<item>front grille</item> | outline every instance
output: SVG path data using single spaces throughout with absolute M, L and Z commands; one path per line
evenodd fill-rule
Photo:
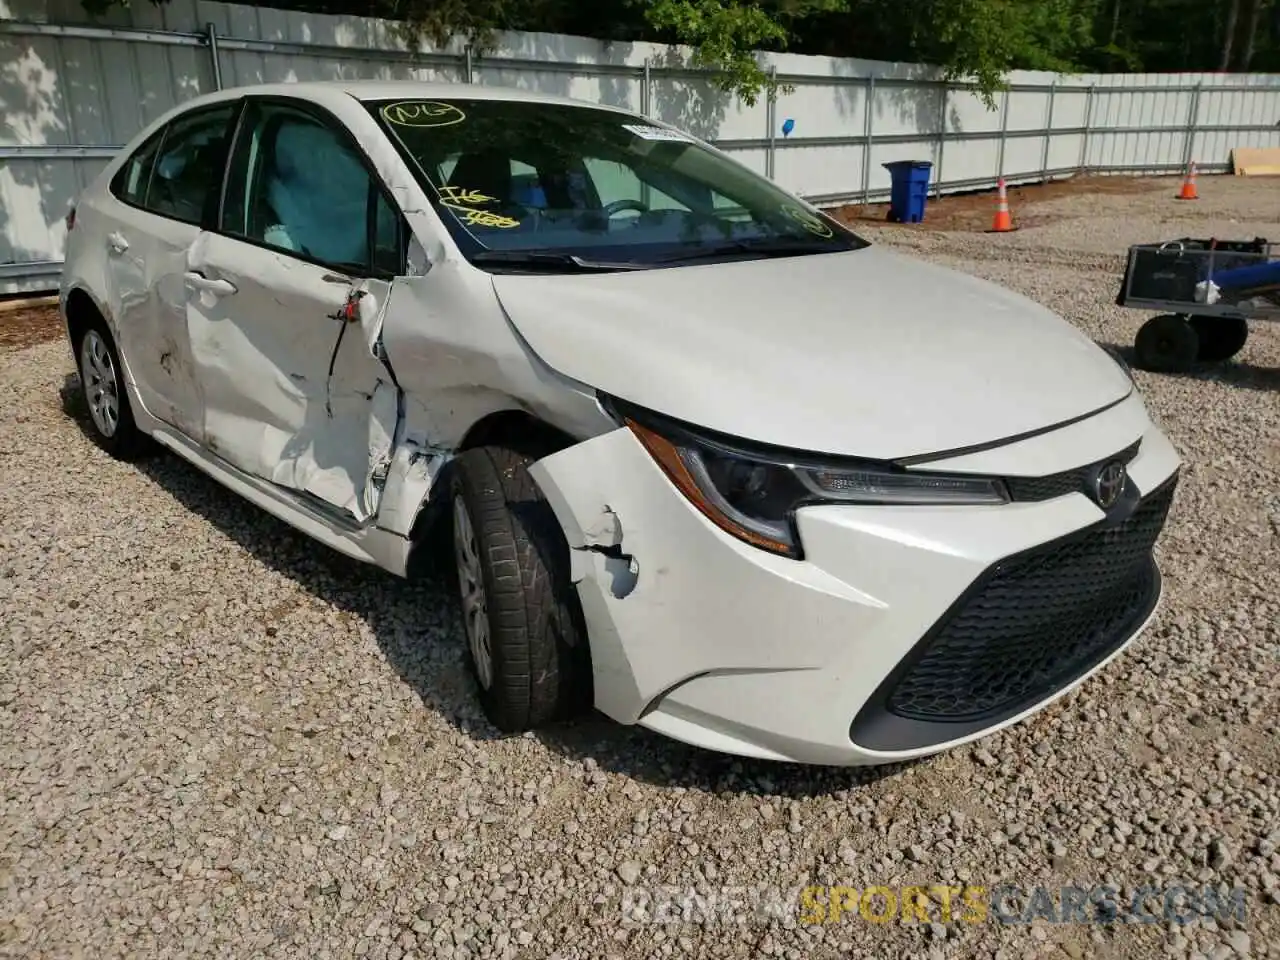
M 1004 479 L 1013 501 L 1042 501 L 1072 493 L 1081 492 L 1088 493 L 1088 485 L 1100 466 L 1116 459 L 1127 466 L 1137 455 L 1140 445 L 1140 440 L 1116 455 L 1094 463 L 1042 477 L 1011 477 Z
M 1173 500 L 1173 481 L 1146 498 L 1126 520 L 1117 524 L 1105 523 L 1000 562 L 978 581 L 925 640 L 897 678 L 891 677 L 885 707 L 900 718 L 936 723 L 960 723 L 1013 715 L 1052 693 L 1101 661 L 1130 636 L 1156 603 L 1160 578 L 1151 553 Z

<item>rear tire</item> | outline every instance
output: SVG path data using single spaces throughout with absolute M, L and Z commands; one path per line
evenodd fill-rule
M 1146 370 L 1167 373 L 1187 372 L 1196 361 L 1200 350 L 1200 342 L 1196 332 L 1185 316 L 1169 314 L 1154 317 L 1145 322 L 1139 331 L 1135 340 L 1135 365 Z
M 591 703 L 591 675 L 586 633 L 576 592 L 569 576 L 569 548 L 556 518 L 526 470 L 534 458 L 504 448 L 489 446 L 465 451 L 456 462 L 451 492 L 454 553 L 468 658 L 486 716 L 504 732 L 523 732 L 582 711 Z
M 1236 355 L 1246 343 L 1249 331 L 1247 320 L 1240 317 L 1191 316 L 1189 323 L 1196 333 L 1198 341 L 1198 361 L 1211 363 L 1224 361 Z
M 136 459 L 148 450 L 148 439 L 137 427 L 133 416 L 118 352 L 105 322 L 100 318 L 96 318 L 87 325 L 75 346 L 79 374 L 95 441 L 112 457 L 126 461 Z

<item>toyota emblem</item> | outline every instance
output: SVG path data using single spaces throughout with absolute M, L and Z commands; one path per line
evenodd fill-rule
M 1123 463 L 1116 461 L 1111 461 L 1102 466 L 1097 473 L 1094 484 L 1094 498 L 1101 508 L 1108 509 L 1116 504 L 1124 489 L 1126 481 L 1126 469 Z

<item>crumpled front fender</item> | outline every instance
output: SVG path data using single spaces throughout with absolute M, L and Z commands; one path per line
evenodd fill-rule
M 690 678 L 710 673 L 790 671 L 820 668 L 831 653 L 820 626 L 836 617 L 855 625 L 859 611 L 872 619 L 884 605 L 814 566 L 767 553 L 731 537 L 712 524 L 683 497 L 627 428 L 619 428 L 542 459 L 529 470 L 559 519 L 572 551 L 572 570 L 589 632 L 597 708 L 620 722 L 635 723 L 654 700 Z

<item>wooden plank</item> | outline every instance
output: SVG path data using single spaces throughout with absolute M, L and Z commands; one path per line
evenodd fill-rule
M 1280 147 L 1272 148 L 1233 148 L 1232 155 L 1233 173 L 1238 176 L 1257 176 L 1280 175 Z

